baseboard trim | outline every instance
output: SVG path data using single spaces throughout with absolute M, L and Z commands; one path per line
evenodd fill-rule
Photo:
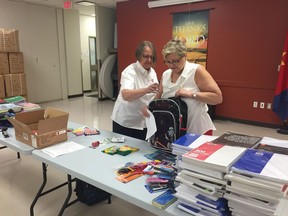
M 267 123 L 259 122 L 247 120 L 231 118 L 221 116 L 217 116 L 217 114 L 214 119 L 217 120 L 226 120 L 235 122 L 240 123 L 251 125 L 259 126 L 262 127 L 275 128 L 279 128 L 282 126 L 280 125 L 273 124 Z
M 103 98 L 98 98 L 98 101 L 102 101 L 111 100 L 110 98 L 106 97 L 101 97 Z
M 82 94 L 73 95 L 69 95 L 68 97 L 69 99 L 72 98 L 80 97 L 84 96 L 83 92 Z

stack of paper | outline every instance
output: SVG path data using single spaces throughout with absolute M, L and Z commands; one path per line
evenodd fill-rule
M 199 145 L 195 145 L 200 138 L 201 136 L 194 141 L 191 145 L 193 149 L 182 155 L 182 161 L 193 164 L 202 167 L 222 172 L 227 173 L 230 167 L 235 160 L 248 148 L 252 148 L 257 146 L 262 139 L 262 137 L 255 136 L 233 132 L 228 131 L 220 136 L 212 140 L 204 142 Z
M 12 103 L 2 103 L 4 104 L 0 104 L 0 116 L 5 114 L 6 113 L 10 110 L 13 110 L 16 114 L 16 112 L 20 112 L 22 109 L 22 107 L 18 105 L 16 105 Z
M 215 178 L 220 179 L 224 179 L 225 172 L 218 171 L 196 165 L 194 165 L 190 163 L 185 162 L 181 159 L 178 159 L 177 162 L 177 166 L 179 170 L 185 169 L 186 170 L 193 171 L 199 173 Z
M 15 104 L 20 102 L 24 102 L 27 100 L 25 98 L 19 95 L 18 96 L 14 96 L 7 98 L 3 99 L 8 103 L 14 103 Z
M 202 193 L 190 187 L 185 184 L 182 184 L 176 188 L 176 192 L 175 196 L 177 197 L 179 202 L 177 207 L 184 211 L 185 211 L 193 215 L 230 215 L 229 209 L 227 203 L 227 199 Z
M 235 193 L 231 193 L 227 192 L 224 196 L 228 201 L 229 208 L 233 215 L 245 216 L 249 215 L 258 216 L 273 216 L 275 211 L 276 211 L 277 205 L 277 204 L 272 203 L 259 199 L 257 199 L 245 196 Z M 280 216 L 284 216 L 286 215 L 282 215 Z
M 178 166 L 181 170 L 175 179 L 180 182 L 180 186 L 176 188 L 177 192 L 175 195 L 179 198 L 179 203 L 178 207 L 183 210 L 194 215 L 229 215 L 231 214 L 227 200 L 223 197 L 226 191 L 228 179 L 224 179 L 224 175 L 229 172 L 231 165 L 244 153 L 247 148 L 257 146 L 262 138 L 254 136 L 232 132 L 227 132 L 218 137 L 204 136 L 204 135 L 191 137 L 191 135 L 187 135 L 174 142 L 174 147 L 178 149 L 185 149 L 185 152 L 178 161 Z M 192 140 L 190 145 L 185 144 L 191 139 Z M 196 137 L 195 141 L 191 138 Z
M 260 143 L 255 149 L 264 150 L 262 151 L 267 151 L 275 153 L 283 154 L 288 155 L 288 141 L 286 140 L 276 139 L 268 137 L 263 137 L 262 141 Z
M 183 169 L 178 174 L 175 180 L 180 182 L 180 186 L 176 187 L 176 192 L 175 196 L 177 197 L 179 202 L 178 207 L 179 208 L 193 215 L 230 215 L 229 208 L 227 204 L 227 200 L 223 196 L 225 192 L 225 187 L 227 183 L 227 180 L 213 177 L 200 173 L 191 170 Z
M 288 171 L 287 167 L 288 161 L 288 140 L 280 140 L 267 137 L 263 137 L 261 143 L 254 149 L 248 149 L 231 167 L 231 171 L 224 177 L 229 181 L 229 185 L 227 185 L 224 197 L 229 200 L 228 204 L 233 213 L 240 215 L 274 215 L 278 212 L 281 212 L 277 215 L 286 216 L 287 212 L 284 213 L 283 206 L 278 204 L 283 200 L 287 199 L 288 189 Z M 286 153 L 286 154 L 273 153 L 275 152 Z
M 217 138 L 217 136 L 202 135 L 196 134 L 192 134 L 188 133 L 176 140 L 172 143 L 172 154 L 176 155 L 181 156 L 191 150 L 206 142 L 211 141 Z
M 217 197 L 219 197 L 223 195 L 224 190 L 227 183 L 227 181 L 222 179 L 219 179 L 205 175 L 205 174 L 198 173 L 193 171 L 185 170 L 183 170 L 178 173 L 176 180 L 204 194 L 213 195 Z
M 274 215 L 283 216 L 287 214 L 288 210 L 288 199 L 281 199 L 278 205 Z
M 277 182 L 284 183 L 288 182 L 288 171 L 287 167 L 288 161 L 288 156 L 286 155 L 275 153 L 254 149 L 249 149 L 232 165 L 231 170 L 237 173 L 246 174 L 254 176 L 258 178 L 265 179 L 268 181 L 273 181 Z
M 205 141 L 194 146 L 195 148 L 182 155 L 181 159 L 178 160 L 178 166 L 181 171 L 177 174 L 176 181 L 180 182 L 180 186 L 176 188 L 176 192 L 175 196 L 178 197 L 179 203 L 177 207 L 193 215 L 230 215 L 229 207 L 226 199 L 222 197 L 224 196 L 227 180 L 223 177 L 228 170 L 230 165 L 246 148 L 227 146 Z M 226 149 L 223 153 L 221 149 Z M 229 151 L 229 156 L 227 156 L 227 151 Z M 201 137 L 201 135 L 196 141 Z M 191 144 L 193 145 L 195 141 Z
M 217 138 L 212 141 L 211 142 L 219 144 L 227 145 L 231 146 L 235 146 L 247 148 L 253 148 L 257 146 L 260 142 L 262 139 L 262 137 L 251 135 L 239 133 L 237 132 L 228 131 L 226 132 Z
M 228 172 L 230 167 L 237 158 L 242 155 L 246 148 L 242 147 L 237 147 L 219 144 L 210 142 L 207 142 L 183 155 L 182 156 L 182 160 L 187 163 L 191 163 L 192 165 L 196 165 L 205 168 L 217 171 L 226 173 Z
M 21 103 L 17 103 L 17 105 L 23 107 L 23 110 L 26 111 L 30 111 L 34 110 L 41 109 L 40 105 L 34 103 L 28 102 L 19 102 Z

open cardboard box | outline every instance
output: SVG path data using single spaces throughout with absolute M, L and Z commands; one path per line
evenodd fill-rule
M 67 128 L 69 113 L 53 108 L 45 108 L 47 109 L 42 109 L 28 112 L 16 113 L 15 118 L 6 117 L 11 123 L 14 127 L 16 139 L 21 142 L 25 143 L 32 146 L 36 148 L 43 148 L 57 143 L 62 142 L 67 140 Z

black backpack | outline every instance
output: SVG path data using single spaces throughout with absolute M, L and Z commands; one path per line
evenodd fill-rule
M 74 191 L 76 192 L 76 195 L 79 201 L 89 206 L 90 206 L 105 200 L 108 200 L 108 203 L 111 204 L 111 194 L 94 186 L 87 183 L 79 179 L 76 179 L 76 186 Z
M 187 104 L 183 101 L 182 101 L 180 97 L 172 97 L 174 98 L 162 99 L 157 99 L 150 102 L 148 108 L 153 114 L 156 122 L 157 130 L 153 136 L 149 140 L 151 146 L 155 148 L 170 152 L 172 151 L 172 142 L 185 134 L 186 134 L 187 116 Z

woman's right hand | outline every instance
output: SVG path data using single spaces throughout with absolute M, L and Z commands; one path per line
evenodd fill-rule
M 147 87 L 147 93 L 157 93 L 159 89 L 159 84 L 157 83 L 153 83 Z
M 148 112 L 148 108 L 149 107 L 145 106 L 142 108 L 142 112 L 143 116 L 149 118 L 150 116 Z

